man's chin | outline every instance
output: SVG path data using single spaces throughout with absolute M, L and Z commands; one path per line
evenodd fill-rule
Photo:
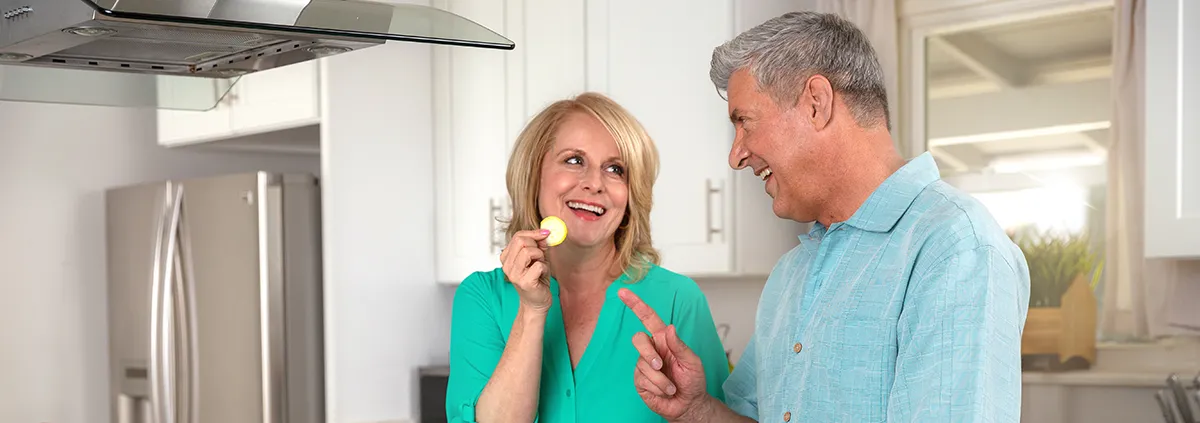
M 773 195 L 772 200 L 772 210 L 774 214 L 778 217 L 788 219 L 789 212 L 784 205 L 784 202 L 777 198 L 776 199 Z

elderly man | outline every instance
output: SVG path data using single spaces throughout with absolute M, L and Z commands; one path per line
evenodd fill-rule
M 642 320 L 652 337 L 640 332 L 633 341 L 642 356 L 633 376 L 640 395 L 650 408 L 671 422 L 766 422 L 1019 421 L 1021 397 L 1020 341 L 1028 305 L 1029 275 L 1023 255 L 980 203 L 940 180 L 937 167 L 928 153 L 907 161 L 893 148 L 882 69 L 864 33 L 835 15 L 801 12 L 774 17 L 714 50 L 710 75 L 718 89 L 726 91 L 730 118 L 737 131 L 728 161 L 735 170 L 749 168 L 763 179 L 777 216 L 801 222 L 815 222 L 813 230 L 777 263 L 761 295 L 754 334 L 724 388 L 725 404 L 706 394 L 702 363 L 658 316 L 627 289 L 619 295 Z

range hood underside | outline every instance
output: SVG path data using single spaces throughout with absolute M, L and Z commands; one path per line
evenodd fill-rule
M 0 100 L 205 110 L 215 106 L 239 76 L 382 44 L 391 40 L 496 49 L 513 49 L 512 42 L 484 27 L 459 16 L 427 6 L 391 4 L 360 0 L 111 0 L 36 0 L 0 0 Z
M 143 74 L 196 76 L 225 78 L 278 67 L 379 44 L 384 41 L 347 40 L 285 33 L 215 31 L 200 27 L 89 20 L 70 27 L 78 31 L 113 32 L 103 37 L 82 37 L 63 31 L 51 33 L 5 48 L 6 53 L 27 54 L 34 57 L 15 64 L 27 66 L 139 73 Z

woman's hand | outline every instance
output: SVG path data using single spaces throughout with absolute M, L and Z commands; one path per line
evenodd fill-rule
M 552 300 L 547 278 L 542 277 L 547 273 L 548 268 L 545 259 L 545 252 L 548 246 L 545 240 L 549 234 L 548 230 L 518 231 L 503 250 L 500 257 L 504 273 L 507 278 L 516 288 L 520 297 L 521 305 L 531 311 L 544 312 L 549 310 Z

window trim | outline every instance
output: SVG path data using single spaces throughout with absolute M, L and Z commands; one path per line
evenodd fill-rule
M 949 1 L 943 3 L 940 9 L 918 10 L 906 2 L 899 6 L 900 50 L 900 124 L 897 129 L 900 135 L 901 154 L 910 158 L 917 157 L 927 151 L 926 133 L 925 38 L 935 35 L 1011 22 L 1100 9 L 1114 6 L 1114 0 L 1003 0 L 964 5 Z

